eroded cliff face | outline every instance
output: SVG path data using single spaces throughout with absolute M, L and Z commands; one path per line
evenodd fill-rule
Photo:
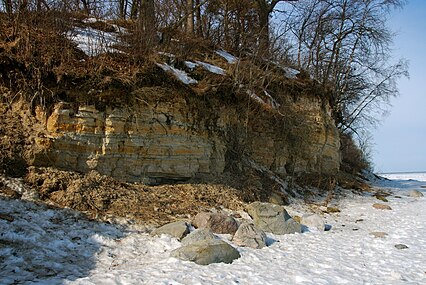
M 44 150 L 34 157 L 33 164 L 83 172 L 92 170 L 123 180 L 133 182 L 158 183 L 176 180 L 183 180 L 204 174 L 213 175 L 221 174 L 232 161 L 241 156 L 282 176 L 303 173 L 314 173 L 331 175 L 338 172 L 340 161 L 338 132 L 331 119 L 328 107 L 319 98 L 303 96 L 291 105 L 299 114 L 298 120 L 301 126 L 290 126 L 276 114 L 272 120 L 267 110 L 255 112 L 246 112 L 231 105 L 212 107 L 207 111 L 193 108 L 184 97 L 175 97 L 172 101 L 161 100 L 154 103 L 143 100 L 126 108 L 107 108 L 100 110 L 88 105 L 71 106 L 64 103 L 57 103 L 51 113 L 37 112 L 39 121 L 43 123 L 47 136 L 36 141 Z M 291 133 L 286 129 L 291 127 Z

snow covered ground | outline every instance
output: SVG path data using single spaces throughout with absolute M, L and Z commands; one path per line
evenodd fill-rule
M 281 236 L 267 235 L 273 242 L 270 246 L 259 250 L 239 248 L 242 257 L 231 264 L 214 264 L 203 266 L 170 258 L 168 253 L 179 246 L 178 240 L 166 236 L 150 237 L 144 227 L 133 225 L 114 225 L 88 221 L 73 211 L 56 209 L 29 201 L 0 199 L 0 213 L 12 217 L 13 221 L 0 218 L 0 284 L 198 284 L 426 284 L 426 197 L 414 198 L 406 196 L 409 190 L 416 189 L 426 194 L 426 174 L 412 174 L 406 177 L 388 176 L 399 180 L 378 181 L 377 186 L 392 192 L 388 204 L 393 210 L 379 210 L 372 207 L 373 203 L 383 203 L 371 195 L 358 196 L 349 191 L 345 191 L 346 196 L 337 205 L 342 212 L 323 216 L 332 229 L 326 232 L 311 232 Z M 289 208 L 290 213 L 304 209 L 301 204 Z M 382 238 L 374 237 L 371 232 L 383 232 L 387 234 Z M 396 249 L 397 244 L 407 245 L 407 249 Z

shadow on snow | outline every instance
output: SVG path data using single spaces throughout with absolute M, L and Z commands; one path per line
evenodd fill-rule
M 112 225 L 88 220 L 80 213 L 66 209 L 52 209 L 45 205 L 22 200 L 6 199 L 0 196 L 0 213 L 12 218 L 6 219 L 0 219 L 0 284 L 14 284 L 31 283 L 56 284 L 75 280 L 89 275 L 90 271 L 95 267 L 95 256 L 100 250 L 104 241 L 122 237 L 122 232 Z

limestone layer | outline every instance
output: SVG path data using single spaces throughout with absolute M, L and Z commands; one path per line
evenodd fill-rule
M 294 103 L 294 108 L 306 114 L 301 125 L 309 125 L 297 133 L 297 128 L 294 135 L 283 136 L 279 128 L 286 128 L 285 125 L 277 127 L 273 121 L 269 127 L 267 119 L 248 118 L 253 122 L 248 125 L 246 116 L 235 109 L 225 106 L 215 111 L 215 119 L 208 121 L 202 118 L 202 111 L 194 115 L 183 98 L 172 102 L 159 102 L 155 105 L 143 104 L 126 108 L 107 108 L 101 111 L 92 106 L 84 105 L 70 107 L 64 103 L 56 104 L 51 115 L 44 114 L 47 137 L 35 142 L 44 146 L 43 156 L 36 157 L 34 164 L 45 164 L 64 169 L 86 172 L 93 170 L 125 181 L 155 183 L 170 180 L 182 180 L 202 174 L 216 175 L 223 172 L 233 153 L 238 153 L 238 148 L 244 144 L 243 154 L 260 166 L 282 175 L 298 173 L 313 173 L 334 174 L 338 171 L 340 162 L 338 133 L 327 111 L 319 99 L 307 98 Z

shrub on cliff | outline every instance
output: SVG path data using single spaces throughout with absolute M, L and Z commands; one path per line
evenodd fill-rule
M 348 134 L 341 133 L 340 137 L 341 141 L 341 146 L 340 148 L 342 157 L 341 170 L 348 173 L 357 174 L 362 170 L 370 168 L 370 162 L 366 158 L 366 157 L 361 150 L 354 141 L 352 135 Z

